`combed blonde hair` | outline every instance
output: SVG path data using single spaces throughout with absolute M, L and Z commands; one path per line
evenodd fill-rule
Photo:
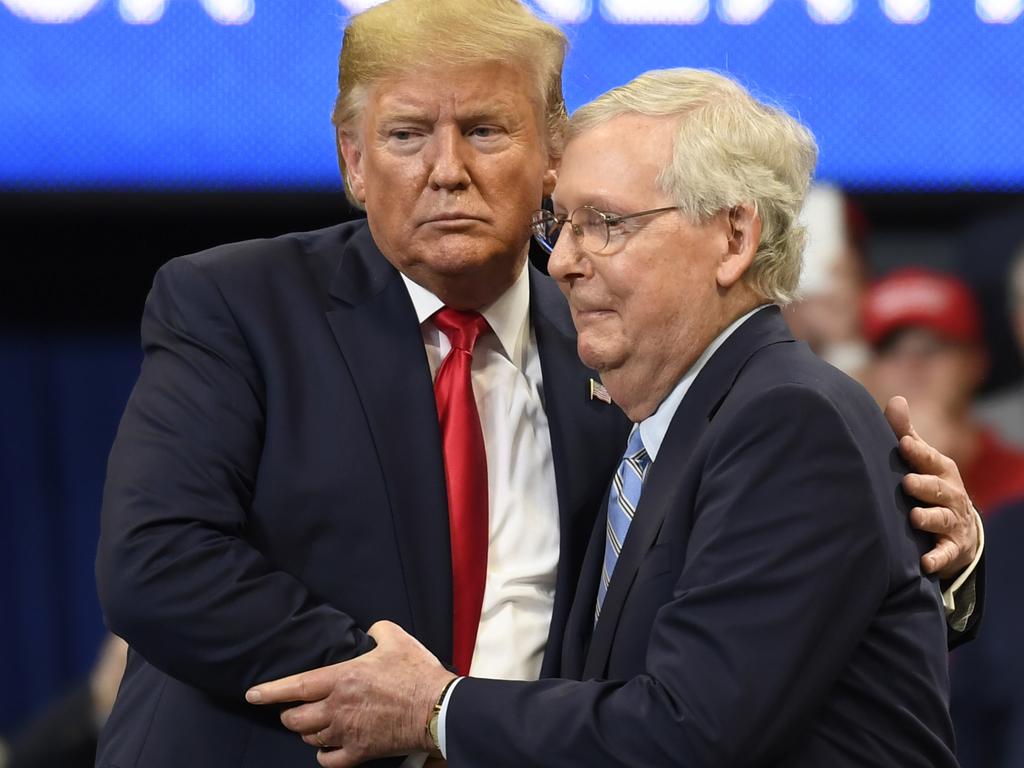
M 560 155 L 567 114 L 562 89 L 562 70 L 567 44 L 566 36 L 555 26 L 536 17 L 518 0 L 390 0 L 352 17 L 345 30 L 339 59 L 338 92 L 332 116 L 339 140 L 339 163 L 349 200 L 358 205 L 351 193 L 344 159 L 340 150 L 340 133 L 350 133 L 364 109 L 368 88 L 385 78 L 434 64 L 469 66 L 495 62 L 513 63 L 532 73 L 536 87 L 536 101 L 546 125 L 547 150 L 554 156 Z
M 761 241 L 745 278 L 761 297 L 783 305 L 794 298 L 802 266 L 805 232 L 798 219 L 817 158 L 817 148 L 811 132 L 782 110 L 756 101 L 743 87 L 728 77 L 709 71 L 683 68 L 648 72 L 608 92 L 576 111 L 570 119 L 566 140 L 622 114 L 679 117 L 671 164 L 663 170 L 657 182 L 692 221 L 705 221 L 717 213 L 743 203 L 753 203 L 762 221 Z

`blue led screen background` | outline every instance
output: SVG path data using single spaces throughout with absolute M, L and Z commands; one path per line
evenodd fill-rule
M 348 12 L 368 0 L 0 0 L 0 189 L 335 189 L 338 181 L 330 113 L 335 91 L 337 53 Z M 532 5 L 559 14 L 572 43 L 566 70 L 566 94 L 571 108 L 649 68 L 676 66 L 711 67 L 738 77 L 759 94 L 780 103 L 812 127 L 822 148 L 818 177 L 857 189 L 957 189 L 1024 190 L 1024 19 L 1021 0 L 662 0 L 537 0 Z

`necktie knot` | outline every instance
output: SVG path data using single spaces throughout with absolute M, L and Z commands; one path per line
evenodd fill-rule
M 463 350 L 471 354 L 476 342 L 480 335 L 488 330 L 489 326 L 485 318 L 479 313 L 475 311 L 465 311 L 444 307 L 435 314 L 433 318 L 435 324 L 448 338 L 453 348 Z
M 629 436 L 625 453 L 623 457 L 624 460 L 636 462 L 637 466 L 641 468 L 641 476 L 651 462 L 649 455 L 644 445 L 638 424 L 634 424 Z

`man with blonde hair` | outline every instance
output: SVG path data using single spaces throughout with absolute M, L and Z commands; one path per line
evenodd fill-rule
M 394 0 L 352 18 L 344 34 L 334 120 L 347 193 L 368 217 L 321 231 L 227 246 L 172 261 L 159 271 L 141 329 L 147 355 L 110 458 L 97 567 L 99 591 L 108 624 L 132 646 L 121 692 L 101 740 L 98 764 L 132 768 L 315 766 L 317 752 L 283 727 L 277 717 L 246 704 L 243 692 L 257 682 L 350 659 L 374 647 L 366 629 L 382 618 L 400 623 L 456 670 L 524 680 L 556 672 L 564 623 L 589 529 L 627 426 L 616 408 L 584 394 L 594 373 L 580 363 L 565 300 L 550 279 L 527 266 L 530 214 L 554 187 L 554 166 L 566 117 L 560 79 L 566 37 L 515 0 Z
M 565 118 L 560 79 L 566 38 L 515 0 L 392 0 L 353 18 L 345 31 L 334 120 L 347 192 L 367 218 L 324 230 L 220 247 L 170 262 L 157 274 L 142 323 L 145 359 L 110 458 L 97 563 L 99 593 L 110 628 L 131 645 L 125 678 L 101 741 L 97 764 L 129 768 L 302 766 L 326 759 L 331 742 L 314 730 L 300 740 L 274 714 L 246 704 L 243 693 L 255 683 L 352 659 L 375 647 L 367 628 L 384 618 L 405 627 L 454 670 L 493 678 L 528 679 L 557 672 L 565 623 L 589 532 L 629 427 L 617 409 L 587 392 L 597 375 L 579 361 L 569 310 L 555 284 L 527 265 L 530 216 L 553 187 Z M 970 520 L 970 503 L 944 467 L 912 440 L 923 470 L 943 477 L 910 477 L 930 507 L 943 487 L 955 520 Z M 974 530 L 962 527 L 940 535 L 933 568 L 960 570 L 975 550 Z
M 455 676 L 394 624 L 383 622 L 371 630 L 378 648 L 357 660 L 257 687 L 249 699 L 262 702 L 310 701 L 283 714 L 287 726 L 340 748 L 320 755 L 324 766 L 348 766 L 378 754 L 432 746 L 453 766 L 809 766 L 955 766 L 947 689 L 945 621 L 939 586 L 918 568 L 928 543 L 910 527 L 893 434 L 866 390 L 794 341 L 779 312 L 797 283 L 804 234 L 797 220 L 817 157 L 811 134 L 783 111 L 755 101 L 740 85 L 715 73 L 683 69 L 647 73 L 578 111 L 570 124 L 552 211 L 536 211 L 533 232 L 551 252 L 550 270 L 569 300 L 583 362 L 599 371 L 610 395 L 634 425 L 586 555 L 563 646 L 561 681 L 515 682 Z M 325 698 L 316 691 L 327 677 L 337 683 Z

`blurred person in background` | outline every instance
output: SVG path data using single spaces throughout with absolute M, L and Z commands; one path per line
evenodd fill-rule
M 1024 449 L 1024 379 L 1020 379 L 1014 384 L 979 401 L 976 411 L 979 419 L 999 434 L 1001 438 L 1019 448 Z M 1022 359 L 1024 359 L 1024 243 L 1021 243 L 1011 264 L 1008 276 L 1008 287 L 1007 296 L 1011 327 Z
M 972 398 L 984 379 L 988 364 L 977 303 L 967 284 L 954 276 L 918 267 L 898 270 L 873 284 L 866 293 L 863 306 L 864 331 L 876 354 L 869 368 L 868 382 L 878 402 L 884 404 L 892 395 L 903 394 L 913 406 L 915 427 L 922 438 L 956 461 L 973 502 L 984 512 L 1024 497 L 1024 453 L 1008 444 L 973 416 Z
M 6 754 L 0 743 L 0 768 L 91 768 L 95 762 L 98 736 L 112 709 L 125 667 L 127 646 L 122 639 L 109 634 L 102 645 L 97 659 L 88 679 L 66 692 L 26 724 L 13 738 Z
M 956 650 L 951 661 L 952 714 L 957 738 L 957 752 L 962 768 L 1021 768 L 1024 764 L 1024 612 L 1020 610 L 1021 582 L 1020 553 L 1024 547 L 1024 502 L 993 511 L 987 522 L 986 565 L 986 608 L 985 629 L 975 641 Z
M 784 308 L 784 315 L 795 337 L 808 343 L 817 355 L 863 384 L 872 352 L 862 333 L 861 304 L 868 277 L 864 248 L 868 223 L 860 209 L 839 188 L 827 185 L 815 185 L 810 192 L 800 218 L 807 230 L 807 241 L 797 300 Z

